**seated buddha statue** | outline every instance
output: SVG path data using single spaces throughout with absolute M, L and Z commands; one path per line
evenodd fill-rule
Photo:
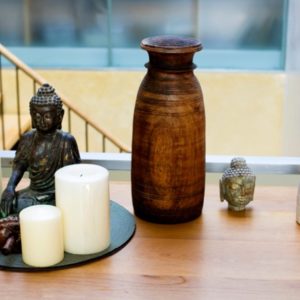
M 17 214 L 24 208 L 32 205 L 41 204 L 46 204 L 55 205 L 55 197 L 54 174 L 59 168 L 76 163 L 80 163 L 80 156 L 77 144 L 75 138 L 70 134 L 61 130 L 62 121 L 64 113 L 62 101 L 56 93 L 54 88 L 48 84 L 44 84 L 38 90 L 36 94 L 32 98 L 30 102 L 30 112 L 32 123 L 32 129 L 21 136 L 13 162 L 12 173 L 7 185 L 2 195 L 0 206 L 2 218 L 12 214 Z M 26 171 L 29 173 L 30 184 L 27 188 L 16 191 L 17 186 Z

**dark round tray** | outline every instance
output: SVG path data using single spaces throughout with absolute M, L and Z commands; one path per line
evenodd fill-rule
M 68 253 L 65 253 L 63 261 L 55 265 L 48 267 L 42 267 L 40 268 L 27 265 L 22 261 L 22 254 L 12 254 L 5 256 L 0 253 L 0 268 L 5 270 L 22 271 L 37 271 L 52 270 L 66 268 L 75 266 L 83 264 L 106 257 L 111 255 L 115 253 L 126 245 L 134 235 L 136 226 L 134 216 L 124 208 L 120 205 L 113 201 L 110 201 L 111 227 L 111 243 L 109 247 L 103 251 L 94 254 L 84 255 L 76 255 Z

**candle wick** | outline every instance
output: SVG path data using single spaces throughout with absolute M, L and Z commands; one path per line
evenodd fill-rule
M 84 176 L 82 175 L 84 174 L 80 174 L 80 177 Z

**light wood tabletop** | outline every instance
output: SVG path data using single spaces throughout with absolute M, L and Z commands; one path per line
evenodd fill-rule
M 80 266 L 61 270 L 38 272 L 24 272 L 0 271 L 0 299 L 165 299 L 210 299 L 289 299 L 300 299 L 300 227 L 295 221 L 297 187 L 256 186 L 254 201 L 250 203 L 245 212 L 236 213 L 227 211 L 227 204 L 219 201 L 219 191 L 217 185 L 208 185 L 206 189 L 205 200 L 202 216 L 195 221 L 177 225 L 158 225 L 136 219 L 137 229 L 134 238 L 122 249 L 113 255 L 103 259 Z M 130 182 L 112 182 L 110 188 L 111 198 L 132 212 Z

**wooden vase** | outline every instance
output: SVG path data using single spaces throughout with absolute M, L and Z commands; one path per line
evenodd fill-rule
M 201 51 L 202 47 L 198 40 L 169 36 L 160 36 L 143 39 L 140 46 L 149 53 L 149 62 L 146 66 L 148 70 L 139 88 L 134 111 L 132 150 L 132 168 L 131 172 L 133 205 L 135 213 L 139 218 L 158 223 L 178 223 L 190 221 L 198 217 L 201 213 L 204 199 L 205 183 L 205 116 L 203 98 L 200 85 L 193 72 L 194 68 L 193 60 L 194 52 Z

